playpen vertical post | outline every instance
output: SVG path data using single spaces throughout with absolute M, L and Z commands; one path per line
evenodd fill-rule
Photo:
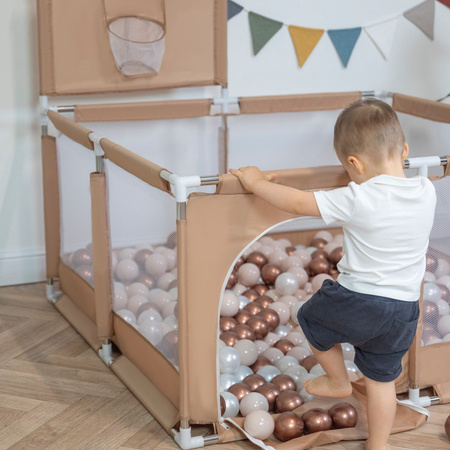
M 110 339 L 113 333 L 112 298 L 112 286 L 110 256 L 110 247 L 109 226 L 107 202 L 107 193 L 106 176 L 104 170 L 103 155 L 103 151 L 100 144 L 101 137 L 92 133 L 88 136 L 94 144 L 94 148 L 97 172 L 91 173 L 90 178 L 91 200 L 92 238 L 93 264 L 94 273 L 96 322 L 99 341 L 102 343 L 102 347 L 99 351 L 99 355 L 108 366 L 113 362 Z

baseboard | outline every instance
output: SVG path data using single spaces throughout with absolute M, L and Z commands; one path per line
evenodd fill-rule
M 45 272 L 45 251 L 43 250 L 35 250 L 11 252 L 0 252 L 0 286 L 5 286 L 37 282 L 41 282 L 46 279 Z

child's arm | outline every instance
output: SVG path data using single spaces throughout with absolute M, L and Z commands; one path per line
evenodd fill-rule
M 260 197 L 269 203 L 285 211 L 296 215 L 317 216 L 321 215 L 316 202 L 314 194 L 289 187 L 271 183 L 276 178 L 276 174 L 270 174 L 266 176 L 256 167 L 245 167 L 238 169 L 230 169 L 230 173 L 238 177 L 244 187 L 249 191 Z

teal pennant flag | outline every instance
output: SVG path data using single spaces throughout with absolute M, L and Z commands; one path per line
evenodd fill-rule
M 254 55 L 258 54 L 258 53 L 267 43 L 281 28 L 283 24 L 282 22 L 279 22 L 253 12 L 249 12 L 248 16 L 251 33 L 253 48 Z
M 343 29 L 328 30 L 328 33 L 333 44 L 344 66 L 347 67 L 348 62 L 357 41 L 360 35 L 362 28 L 358 26 L 357 28 Z
M 239 13 L 243 10 L 243 6 L 239 5 L 231 0 L 228 0 L 227 20 L 229 20 Z

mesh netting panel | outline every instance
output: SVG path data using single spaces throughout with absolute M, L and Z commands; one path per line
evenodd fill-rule
M 177 272 L 175 200 L 167 194 L 151 187 L 135 177 L 111 163 L 107 163 L 110 225 L 112 253 L 113 293 L 113 310 L 133 326 L 172 363 L 178 368 Z
M 134 17 L 123 17 L 113 21 L 109 25 L 109 34 L 110 44 L 114 57 L 117 68 L 126 76 L 148 75 L 152 74 L 156 75 L 159 72 L 163 59 L 165 48 L 164 28 L 161 24 L 151 21 Z
M 61 258 L 64 263 L 71 268 L 90 284 L 94 286 L 92 258 L 92 238 L 91 215 L 90 182 L 90 173 L 95 170 L 95 160 L 93 152 L 86 149 L 63 135 L 60 135 L 57 139 L 61 208 Z
M 236 415 L 247 406 L 239 402 L 251 389 L 263 394 L 269 402 L 269 412 L 277 412 L 277 397 L 282 390 L 295 390 L 290 395 L 291 405 L 298 405 L 313 398 L 304 388 L 304 381 L 321 375 L 325 373 L 312 354 L 311 349 L 297 319 L 297 311 L 319 288 L 325 279 L 337 279 L 338 273 L 336 266 L 342 255 L 343 234 L 340 228 L 326 227 L 322 219 L 300 218 L 278 226 L 249 246 L 242 254 L 231 271 L 220 305 L 218 366 L 220 371 L 219 391 L 225 402 L 225 417 Z M 349 378 L 353 381 L 362 376 L 354 362 L 355 351 L 351 344 L 346 343 L 342 345 Z
M 436 189 L 437 201 L 434 223 L 432 229 L 427 257 L 422 309 L 423 317 L 422 345 L 430 345 L 450 340 L 450 177 L 445 177 L 433 183 Z

